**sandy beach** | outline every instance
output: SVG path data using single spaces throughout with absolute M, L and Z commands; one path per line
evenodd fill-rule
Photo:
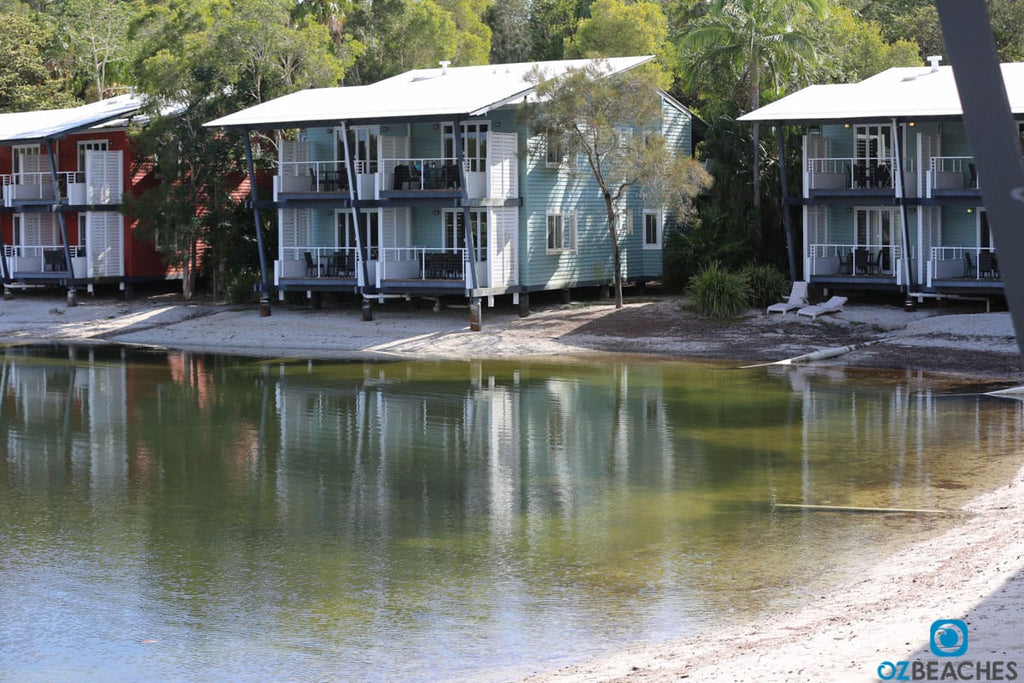
M 613 352 L 710 359 L 742 365 L 777 361 L 825 349 L 848 348 L 823 363 L 943 374 L 962 384 L 998 389 L 1024 384 L 1010 314 L 931 306 L 908 313 L 895 306 L 851 305 L 843 313 L 813 321 L 753 312 L 734 322 L 709 321 L 690 313 L 682 299 L 666 297 L 632 301 L 621 311 L 602 301 L 553 305 L 521 319 L 512 308 L 483 309 L 483 330 L 470 332 L 466 309 L 409 311 L 398 301 L 376 309 L 373 321 L 363 321 L 357 306 L 338 306 L 321 310 L 275 305 L 270 317 L 260 317 L 256 308 L 180 303 L 165 295 L 126 302 L 86 298 L 70 309 L 62 298 L 30 295 L 0 302 L 0 342 L 7 344 L 45 343 L 123 343 L 174 349 L 292 357 L 510 358 L 528 356 L 592 356 Z M 881 560 L 870 571 L 797 609 L 770 615 L 749 624 L 727 626 L 700 637 L 663 644 L 641 644 L 601 659 L 534 676 L 537 681 L 681 680 L 706 681 L 873 681 L 890 674 L 883 662 L 920 661 L 926 674 L 929 660 L 941 675 L 943 663 L 929 652 L 930 625 L 937 619 L 964 619 L 970 630 L 970 651 L 963 660 L 1003 663 L 1001 681 L 1024 675 L 1024 469 L 1011 482 L 968 503 L 957 526 Z M 941 680 L 987 680 L 972 669 Z

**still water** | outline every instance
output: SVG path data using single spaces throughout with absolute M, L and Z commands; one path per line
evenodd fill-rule
M 315 362 L 63 347 L 6 350 L 0 371 L 0 680 L 368 680 L 505 679 L 589 657 L 634 641 L 679 637 L 814 599 L 829 585 L 867 567 L 876 557 L 955 521 L 947 516 L 793 512 L 776 503 L 951 509 L 1012 476 L 1023 463 L 1021 403 L 951 392 L 914 375 L 736 368 L 660 361 Z

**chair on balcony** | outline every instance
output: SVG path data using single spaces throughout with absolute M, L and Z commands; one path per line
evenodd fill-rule
M 867 186 L 868 180 L 867 168 L 865 163 L 861 162 L 858 162 L 853 165 L 853 176 L 854 188 L 861 189 Z
M 312 165 L 309 169 L 310 181 L 310 191 L 313 192 L 318 191 L 319 185 L 317 171 Z
M 853 272 L 857 274 L 870 274 L 873 266 L 871 252 L 864 248 L 856 248 L 853 253 Z
M 969 180 L 968 189 L 979 189 L 978 181 L 978 177 L 976 167 L 974 163 L 968 163 Z
M 445 164 L 441 170 L 443 189 L 458 189 L 460 185 L 460 176 L 458 166 L 455 164 Z
M 411 179 L 411 171 L 409 165 L 401 164 L 395 166 L 394 171 L 393 190 L 406 190 L 410 189 Z
M 839 262 L 838 273 L 842 275 L 848 275 L 852 274 L 852 252 L 841 249 L 837 251 L 837 255 Z
M 978 272 L 980 278 L 995 279 L 999 278 L 999 271 L 995 253 L 990 251 L 984 250 L 979 253 L 978 260 Z
M 969 251 L 965 250 L 963 253 L 963 278 L 973 278 L 977 277 L 978 272 L 974 263 L 974 259 Z
M 307 277 L 315 277 L 319 276 L 319 268 L 313 259 L 310 251 L 305 251 L 304 254 L 306 270 L 305 271 Z
M 43 268 L 44 272 L 62 272 L 67 270 L 66 264 L 63 251 L 58 249 L 47 249 L 43 251 Z
M 887 164 L 883 163 L 879 163 L 874 166 L 872 170 L 872 174 L 873 186 L 877 188 L 890 188 L 892 185 L 892 179 L 890 170 Z

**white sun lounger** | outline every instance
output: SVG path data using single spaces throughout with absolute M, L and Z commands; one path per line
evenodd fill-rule
M 806 281 L 795 281 L 793 285 L 787 301 L 769 305 L 766 310 L 766 314 L 776 313 L 785 314 L 789 311 L 805 307 L 808 303 L 807 299 L 808 289 L 808 285 Z
M 848 301 L 847 297 L 834 296 L 822 303 L 805 307 L 798 310 L 796 314 L 809 316 L 813 319 L 823 314 L 835 313 L 843 310 L 843 305 Z

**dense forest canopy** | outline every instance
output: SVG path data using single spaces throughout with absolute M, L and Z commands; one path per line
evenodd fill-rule
M 703 115 L 750 109 L 752 92 L 762 104 L 812 82 L 856 81 L 891 66 L 922 63 L 927 55 L 944 53 L 934 5 L 926 0 L 488 0 L 0 0 L 0 13 L 7 29 L 0 43 L 0 111 L 13 111 L 101 99 L 129 88 L 168 87 L 154 84 L 154 68 L 162 56 L 182 55 L 198 47 L 225 85 L 244 87 L 249 103 L 309 85 L 369 83 L 412 68 L 432 67 L 442 59 L 455 65 L 654 53 L 665 70 L 664 83 L 676 97 Z M 1002 59 L 1024 59 L 1024 4 L 1014 0 L 990 0 L 989 5 Z M 159 78 L 172 79 L 176 74 L 158 72 Z

